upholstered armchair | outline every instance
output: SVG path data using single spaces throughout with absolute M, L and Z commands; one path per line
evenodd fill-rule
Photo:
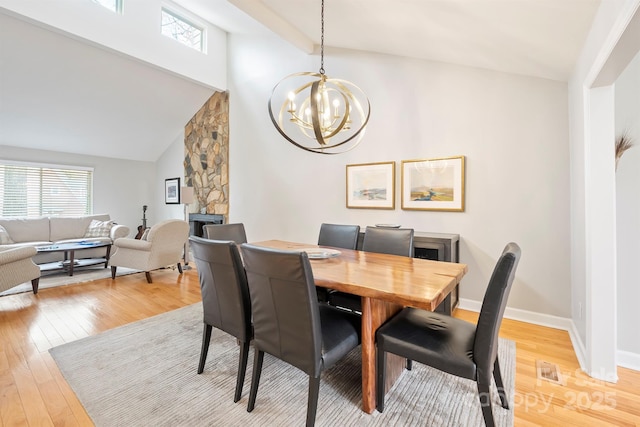
M 11 288 L 26 282 L 31 281 L 34 295 L 38 292 L 38 288 L 40 275 L 40 268 L 33 262 L 32 258 L 37 252 L 35 247 L 26 247 L 20 247 L 2 250 L 0 248 L 0 292 L 3 292 Z
M 151 227 L 147 235 L 146 240 L 129 238 L 118 238 L 113 245 L 115 250 L 110 260 L 112 279 L 115 279 L 117 267 L 125 267 L 145 271 L 147 282 L 152 283 L 150 271 L 165 267 L 176 263 L 180 274 L 182 270 L 181 261 L 185 243 L 189 235 L 189 224 L 182 220 L 166 220 Z

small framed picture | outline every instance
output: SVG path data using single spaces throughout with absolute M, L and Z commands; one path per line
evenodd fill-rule
M 347 208 L 390 209 L 395 209 L 395 162 L 382 162 L 378 163 L 356 164 L 346 165 L 346 204 Z
M 401 208 L 407 210 L 418 210 L 465 211 L 465 160 L 464 156 L 446 158 L 411 160 L 402 160 L 401 181 Z
M 171 178 L 165 180 L 165 204 L 180 204 L 180 178 Z

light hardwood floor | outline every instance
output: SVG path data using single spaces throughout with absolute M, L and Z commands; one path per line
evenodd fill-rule
M 37 296 L 29 293 L 0 297 L 0 426 L 91 426 L 92 422 L 59 371 L 48 352 L 49 348 L 200 301 L 200 292 L 196 270 L 187 270 L 182 276 L 172 269 L 152 272 L 154 284 L 147 284 L 143 273 L 88 283 L 41 290 Z M 516 341 L 516 394 L 513 403 L 516 426 L 590 425 L 640 426 L 640 372 L 619 368 L 619 382 L 615 385 L 595 380 L 580 372 L 567 332 L 504 319 L 500 336 Z M 536 378 L 536 359 L 558 364 L 567 385 L 558 385 Z M 456 316 L 472 322 L 478 317 L 475 313 L 457 310 Z

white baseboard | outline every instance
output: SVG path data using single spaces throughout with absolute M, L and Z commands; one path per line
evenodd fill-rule
M 571 341 L 579 363 L 580 367 L 583 371 L 587 372 L 586 359 L 586 347 L 574 323 L 571 319 L 572 328 L 568 330 Z
M 557 329 L 564 330 L 568 332 L 581 369 L 585 371 L 585 347 L 583 343 L 572 319 L 566 318 L 519 309 L 507 307 L 505 310 L 504 317 L 509 319 Z M 467 299 L 460 299 L 459 308 L 475 312 L 479 312 L 481 307 L 481 302 Z
M 568 331 L 578 361 L 582 370 L 588 372 L 586 368 L 586 347 L 572 319 L 506 307 L 504 317 L 510 319 L 538 325 Z M 617 350 L 617 365 L 623 367 L 640 371 L 640 354 Z M 460 298 L 459 308 L 475 312 L 479 312 L 481 307 L 481 302 L 467 299 Z
M 507 307 L 505 310 L 504 317 L 510 319 L 563 330 L 570 331 L 574 328 L 573 322 L 571 319 L 519 309 Z M 479 312 L 481 307 L 481 302 L 467 299 L 460 299 L 460 303 L 459 308 L 475 312 Z
M 617 365 L 623 367 L 638 371 L 640 371 L 640 354 L 630 352 L 626 351 L 618 350 L 617 353 Z

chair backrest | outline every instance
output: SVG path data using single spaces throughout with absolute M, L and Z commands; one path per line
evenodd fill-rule
M 204 315 L 204 322 L 228 333 L 247 343 L 251 336 L 251 307 L 246 275 L 237 245 L 232 241 L 224 241 L 210 240 L 192 236 L 189 240 L 194 259 L 196 264 L 200 282 Z
M 484 297 L 476 329 L 473 353 L 478 372 L 491 373 L 497 353 L 498 335 L 507 301 L 521 254 L 520 247 L 514 242 L 507 244 L 498 260 L 491 277 Z
M 211 224 L 203 226 L 203 231 L 204 237 L 214 240 L 231 240 L 238 244 L 246 243 L 247 239 L 243 223 L 233 223 L 231 224 Z
M 414 229 L 374 227 L 367 226 L 365 232 L 363 241 L 362 250 L 368 252 L 372 252 L 413 257 L 414 249 L 413 245 Z
M 357 245 L 360 229 L 360 225 L 353 225 L 335 224 L 323 223 L 321 226 L 318 238 L 318 245 L 325 246 L 329 246 L 355 250 Z
M 254 329 L 254 346 L 258 349 L 269 353 L 315 377 L 321 373 L 321 332 L 320 317 L 314 280 L 307 254 L 303 252 L 278 250 L 243 244 L 241 248 L 249 286 Z
M 181 251 L 185 243 L 189 236 L 189 223 L 183 220 L 171 219 L 154 224 L 150 229 L 147 238 L 147 240 L 154 246 L 161 243 L 168 251 Z

